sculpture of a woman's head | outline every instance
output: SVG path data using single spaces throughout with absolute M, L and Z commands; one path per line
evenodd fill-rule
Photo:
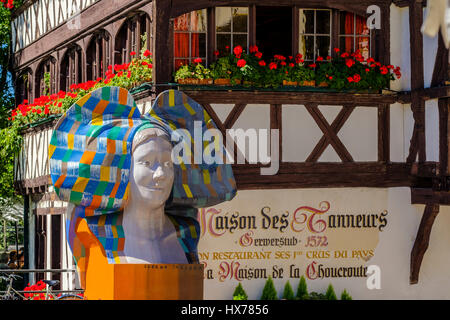
M 199 225 L 196 219 L 197 208 L 210 206 L 232 199 L 237 193 L 231 166 L 223 163 L 201 164 L 180 163 L 173 165 L 170 157 L 172 148 L 171 139 L 173 133 L 179 128 L 194 133 L 194 123 L 201 123 L 203 132 L 216 126 L 203 107 L 181 92 L 174 90 L 165 91 L 158 96 L 149 114 L 141 115 L 132 96 L 127 90 L 116 87 L 104 87 L 85 96 L 74 104 L 61 118 L 55 127 L 49 147 L 50 171 L 55 190 L 60 199 L 74 204 L 74 210 L 68 215 L 68 239 L 77 262 L 86 252 L 76 232 L 76 228 L 80 220 L 86 220 L 90 229 L 101 245 L 110 264 L 125 263 L 124 246 L 126 238 L 122 224 L 123 213 L 132 205 L 138 205 L 147 210 L 161 208 L 174 226 L 180 244 L 189 263 L 198 261 L 196 250 L 199 236 Z

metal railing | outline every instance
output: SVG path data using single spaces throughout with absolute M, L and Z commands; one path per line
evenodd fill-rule
M 40 273 L 72 273 L 77 272 L 77 270 L 71 269 L 0 269 L 0 275 L 3 274 L 7 275 L 10 274 L 19 274 Z M 52 292 L 57 294 L 62 293 L 70 293 L 75 294 L 82 293 L 85 291 L 82 289 L 75 289 L 71 290 L 52 290 Z M 42 291 L 33 291 L 15 290 L 21 294 L 26 293 L 42 293 Z M 4 294 L 7 292 L 5 291 L 0 291 L 0 295 Z

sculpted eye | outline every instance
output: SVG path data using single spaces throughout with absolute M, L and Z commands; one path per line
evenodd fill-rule
M 150 166 L 151 164 L 151 162 L 149 161 L 141 161 L 138 163 L 144 166 Z
M 164 164 L 164 166 L 169 168 L 173 166 L 171 161 L 166 161 Z

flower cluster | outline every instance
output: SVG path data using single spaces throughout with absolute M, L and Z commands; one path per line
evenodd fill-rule
M 401 78 L 400 67 L 395 67 L 391 65 L 386 66 L 376 61 L 372 58 L 365 59 L 359 51 L 352 53 L 341 53 L 338 48 L 334 49 L 335 57 L 328 56 L 324 57 L 319 56 L 314 63 L 305 61 L 301 54 L 286 57 L 278 54 L 268 59 L 264 59 L 258 47 L 254 45 L 249 47 L 249 54 L 240 46 L 236 46 L 231 53 L 223 55 L 217 50 L 214 54 L 218 60 L 210 66 L 210 74 L 213 80 L 232 79 L 231 84 L 243 82 L 244 85 L 250 85 L 258 87 L 278 87 L 287 82 L 291 85 L 312 86 L 318 84 L 340 90 L 347 89 L 364 90 L 368 89 L 376 91 L 389 87 L 389 81 Z M 178 71 L 175 75 L 175 80 L 188 78 L 193 76 L 195 72 L 184 72 Z M 209 72 L 204 66 L 202 70 L 204 76 Z
M 14 4 L 13 2 L 15 1 L 11 0 L 0 0 L 1 4 L 2 3 L 5 8 L 10 9 L 10 10 L 14 8 Z
M 100 78 L 82 83 L 71 85 L 68 92 L 62 91 L 55 94 L 41 96 L 37 98 L 31 103 L 27 100 L 18 105 L 16 109 L 12 110 L 10 120 L 17 126 L 29 124 L 53 114 L 62 114 L 74 103 L 85 95 L 94 90 L 104 86 L 118 86 L 130 89 L 135 87 L 145 82 L 151 81 L 152 77 L 152 68 L 153 68 L 150 51 L 146 50 L 142 54 L 140 58 L 133 58 L 131 62 L 119 65 L 109 66 L 105 74 L 106 78 Z M 135 57 L 135 51 L 130 54 Z
M 340 52 L 339 48 L 334 48 L 336 58 L 332 59 L 327 63 L 323 62 L 319 62 L 316 70 L 317 80 L 328 84 L 331 88 L 340 90 L 343 89 L 355 89 L 359 90 L 366 89 L 372 89 L 377 91 L 382 89 L 388 87 L 391 80 L 400 79 L 401 75 L 400 67 L 395 67 L 392 65 L 384 65 L 371 57 L 365 59 L 358 50 L 354 53 Z
M 35 284 L 30 286 L 29 282 L 28 285 L 24 290 L 25 291 L 42 291 L 42 293 L 24 293 L 25 298 L 31 300 L 45 300 L 45 294 L 46 284 L 42 281 L 40 281 Z
M 192 63 L 185 65 L 181 65 L 181 67 L 174 73 L 174 77 L 177 82 L 181 80 L 188 79 L 203 80 L 211 78 L 211 71 L 207 68 L 205 68 L 202 64 L 202 59 L 200 58 L 195 58 Z

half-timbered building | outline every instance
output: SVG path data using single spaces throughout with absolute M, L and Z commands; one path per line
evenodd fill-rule
M 391 209 L 389 215 L 412 221 L 408 232 L 395 231 L 397 239 L 406 239 L 401 250 L 405 257 L 400 268 L 408 270 L 409 280 L 400 277 L 403 283 L 417 284 L 423 260 L 426 276 L 421 282 L 429 281 L 437 267 L 437 279 L 449 279 L 449 273 L 435 264 L 449 265 L 448 239 L 445 231 L 450 218 L 442 217 L 442 227 L 432 227 L 440 211 L 442 216 L 450 212 L 449 115 L 448 52 L 440 36 L 431 39 L 422 35 L 421 30 L 426 10 L 426 1 L 390 0 L 232 0 L 28 0 L 15 11 L 12 23 L 16 97 L 17 103 L 37 98 L 45 92 L 52 93 L 68 89 L 73 84 L 104 77 L 108 66 L 128 62 L 132 51 L 141 51 L 143 44 L 154 54 L 153 86 L 134 95 L 142 111 L 148 111 L 156 94 L 173 86 L 173 72 L 180 66 L 201 57 L 208 64 L 214 62 L 216 50 L 223 51 L 228 47 L 257 45 L 266 55 L 281 54 L 288 56 L 300 53 L 311 63 L 319 56 L 335 55 L 333 48 L 349 51 L 359 50 L 365 57 L 373 57 L 382 63 L 399 65 L 404 73 L 402 79 L 391 83 L 390 91 L 381 93 L 317 92 L 249 89 L 236 91 L 211 87 L 207 90 L 179 87 L 188 95 L 203 105 L 225 136 L 227 129 L 240 128 L 279 129 L 279 172 L 272 176 L 260 175 L 261 164 L 247 163 L 234 165 L 234 171 L 240 193 L 272 190 L 275 195 L 286 190 L 339 190 L 351 192 L 359 190 L 385 190 L 391 207 L 395 207 L 397 202 L 421 212 L 416 218 Z M 61 217 L 66 205 L 57 199 L 50 183 L 47 150 L 52 128 L 56 118 L 23 130 L 24 144 L 15 166 L 16 190 L 26 198 L 25 213 L 27 240 L 27 263 L 29 268 L 63 269 L 72 267 L 65 240 L 64 221 Z M 434 251 L 429 264 L 425 255 L 432 236 L 436 237 L 429 251 Z M 379 26 L 373 29 L 366 20 L 375 13 Z M 73 284 L 68 277 L 62 284 L 68 288 Z M 436 296 L 449 297 L 447 292 Z M 207 285 L 205 298 L 209 298 Z M 438 245 L 445 240 L 446 246 Z

